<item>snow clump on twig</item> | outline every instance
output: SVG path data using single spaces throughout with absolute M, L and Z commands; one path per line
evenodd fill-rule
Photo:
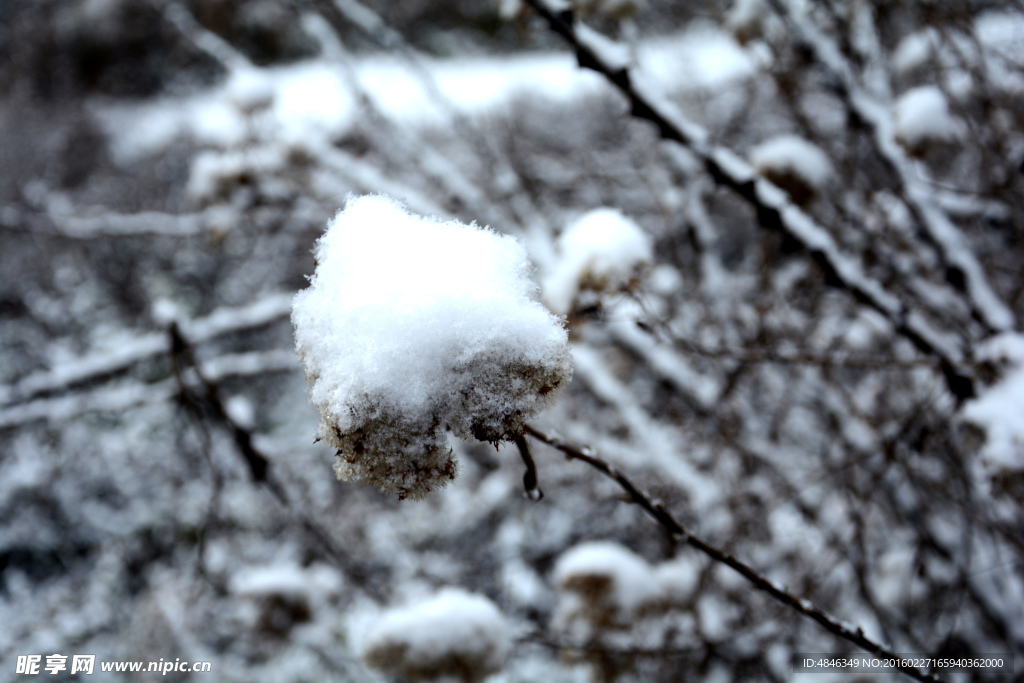
M 531 266 L 523 246 L 516 240 L 473 225 L 413 215 L 393 200 L 379 196 L 355 197 L 330 223 L 315 248 L 316 269 L 309 288 L 295 295 L 292 314 L 297 350 L 305 368 L 311 399 L 321 414 L 318 436 L 339 450 L 333 467 L 340 480 L 365 482 L 402 498 L 418 498 L 454 479 L 456 468 L 445 432 L 494 443 L 513 440 L 523 433 L 525 422 L 550 403 L 556 391 L 571 379 L 571 361 L 564 324 L 537 301 Z
M 833 176 L 833 169 L 828 157 L 820 148 L 807 140 L 795 135 L 779 135 L 763 142 L 752 149 L 750 155 L 750 160 L 759 173 L 788 193 L 794 202 L 801 205 L 805 204 L 824 189 Z
M 651 238 L 633 221 L 616 209 L 599 208 L 583 215 L 568 226 L 558 239 L 560 258 L 544 283 L 545 300 L 553 311 L 562 314 L 569 313 L 581 289 L 614 290 L 627 286 L 641 268 L 653 261 Z
M 389 675 L 414 680 L 434 680 L 442 677 L 469 682 L 480 681 L 501 669 L 511 647 L 511 638 L 506 620 L 494 603 L 485 597 L 453 588 L 446 588 L 427 601 L 417 605 L 389 610 L 367 632 L 362 657 L 372 667 Z
M 922 86 L 910 90 L 899 97 L 894 107 L 894 115 L 897 140 L 912 152 L 919 153 L 930 147 L 954 141 L 960 136 L 961 123 L 950 113 L 947 99 L 941 90 L 935 86 Z
M 556 563 L 553 579 L 563 594 L 555 619 L 557 630 L 572 631 L 582 628 L 585 632 L 591 629 L 601 630 L 628 625 L 644 610 L 663 600 L 663 593 L 652 567 L 642 558 L 617 543 L 605 541 L 581 543 L 563 554 Z

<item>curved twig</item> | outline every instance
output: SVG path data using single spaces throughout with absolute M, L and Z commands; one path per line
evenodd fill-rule
M 584 462 L 616 482 L 626 493 L 632 502 L 638 505 L 670 534 L 675 541 L 684 543 L 700 551 L 715 561 L 727 565 L 761 590 L 779 602 L 813 620 L 831 633 L 857 646 L 882 658 L 902 662 L 898 655 L 866 637 L 861 627 L 853 630 L 804 599 L 799 598 L 777 586 L 757 571 L 727 553 L 688 533 L 682 525 L 660 503 L 652 501 L 613 465 L 591 454 L 527 425 L 525 433 L 560 451 L 570 459 Z M 919 681 L 936 682 L 941 680 L 934 674 L 927 674 L 915 668 L 901 663 L 898 670 Z

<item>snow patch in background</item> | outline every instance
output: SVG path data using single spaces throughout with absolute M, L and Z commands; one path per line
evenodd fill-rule
M 908 91 L 899 97 L 894 107 L 894 114 L 897 140 L 913 149 L 927 144 L 949 142 L 957 138 L 960 132 L 961 123 L 951 115 L 945 95 L 935 86 L 922 86 Z
M 773 180 L 788 177 L 814 191 L 821 191 L 833 176 L 833 169 L 828 157 L 820 148 L 807 140 L 795 135 L 779 135 L 763 142 L 752 149 L 750 155 L 751 162 L 760 173 Z
M 354 125 L 358 112 L 356 87 L 389 119 L 411 125 L 442 125 L 450 119 L 449 107 L 464 115 L 479 115 L 507 105 L 520 95 L 552 102 L 565 102 L 608 91 L 609 87 L 599 75 L 580 67 L 569 53 L 543 53 L 523 55 L 453 59 L 422 59 L 426 80 L 406 61 L 391 57 L 360 57 L 343 66 L 324 58 L 267 69 L 247 68 L 214 89 L 187 97 L 165 98 L 143 104 L 111 102 L 93 108 L 94 117 L 108 133 L 116 160 L 124 164 L 157 153 L 179 137 L 193 137 L 200 144 L 227 148 L 244 142 L 249 127 L 249 114 L 266 106 L 269 110 L 259 123 L 270 127 L 284 141 L 295 141 L 310 135 L 337 137 Z M 669 90 L 718 88 L 753 75 L 755 68 L 750 58 L 729 35 L 710 25 L 700 25 L 680 35 L 651 40 L 641 48 L 637 60 L 652 82 Z M 447 103 L 438 102 L 435 93 L 440 93 Z

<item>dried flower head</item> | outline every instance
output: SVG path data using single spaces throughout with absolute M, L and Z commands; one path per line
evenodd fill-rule
M 447 442 L 447 432 L 497 444 L 521 436 L 525 421 L 549 404 L 557 390 L 571 378 L 571 362 L 563 323 L 539 303 L 526 252 L 517 240 L 476 226 L 412 215 L 395 201 L 379 196 L 354 197 L 332 221 L 314 249 L 317 265 L 310 287 L 296 294 L 292 312 L 297 351 L 304 365 L 312 399 L 321 416 L 319 435 L 339 450 L 334 467 L 338 479 L 371 483 L 382 491 L 416 499 L 454 479 L 457 469 Z

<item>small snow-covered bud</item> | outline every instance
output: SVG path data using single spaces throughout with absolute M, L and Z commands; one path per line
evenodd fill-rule
M 663 591 L 654 569 L 642 558 L 617 543 L 602 541 L 583 543 L 574 547 L 562 555 L 556 563 L 553 577 L 558 587 L 570 596 L 561 601 L 555 617 L 556 627 L 561 630 L 584 629 L 586 636 L 591 631 L 626 626 L 641 613 L 662 601 Z
M 934 28 L 929 28 L 911 34 L 902 39 L 893 53 L 891 59 L 891 67 L 896 74 L 903 75 L 909 74 L 929 64 L 933 58 L 938 40 L 938 35 Z
M 750 160 L 759 173 L 789 194 L 795 204 L 804 205 L 826 187 L 833 174 L 832 166 L 828 158 L 820 148 L 803 138 L 793 135 L 780 135 L 763 142 L 751 149 Z
M 503 615 L 489 598 L 449 587 L 422 604 L 387 611 L 367 632 L 362 657 L 372 667 L 390 675 L 416 681 L 426 681 L 444 678 L 472 682 L 480 681 L 501 669 L 511 647 L 509 629 Z
M 614 290 L 626 286 L 636 275 L 639 268 L 653 261 L 651 238 L 635 223 L 616 209 L 601 208 L 586 213 L 568 226 L 558 240 L 560 255 L 559 261 L 546 279 L 544 286 L 544 298 L 553 311 L 564 314 L 569 312 L 581 289 Z
M 961 123 L 951 115 L 945 95 L 937 86 L 923 86 L 912 89 L 901 95 L 894 106 L 894 114 L 897 140 L 912 153 L 919 154 L 931 147 L 955 141 L 960 135 Z
M 564 325 L 538 302 L 526 251 L 517 240 L 476 226 L 412 215 L 392 200 L 379 196 L 353 198 L 328 226 L 315 248 L 317 266 L 309 288 L 295 295 L 292 314 L 297 351 L 304 366 L 312 400 L 322 416 L 318 435 L 339 450 L 333 467 L 340 480 L 368 482 L 384 492 L 416 499 L 454 479 L 456 468 L 445 432 L 493 443 L 511 441 L 523 433 L 525 421 L 543 409 L 571 376 L 571 361 Z

